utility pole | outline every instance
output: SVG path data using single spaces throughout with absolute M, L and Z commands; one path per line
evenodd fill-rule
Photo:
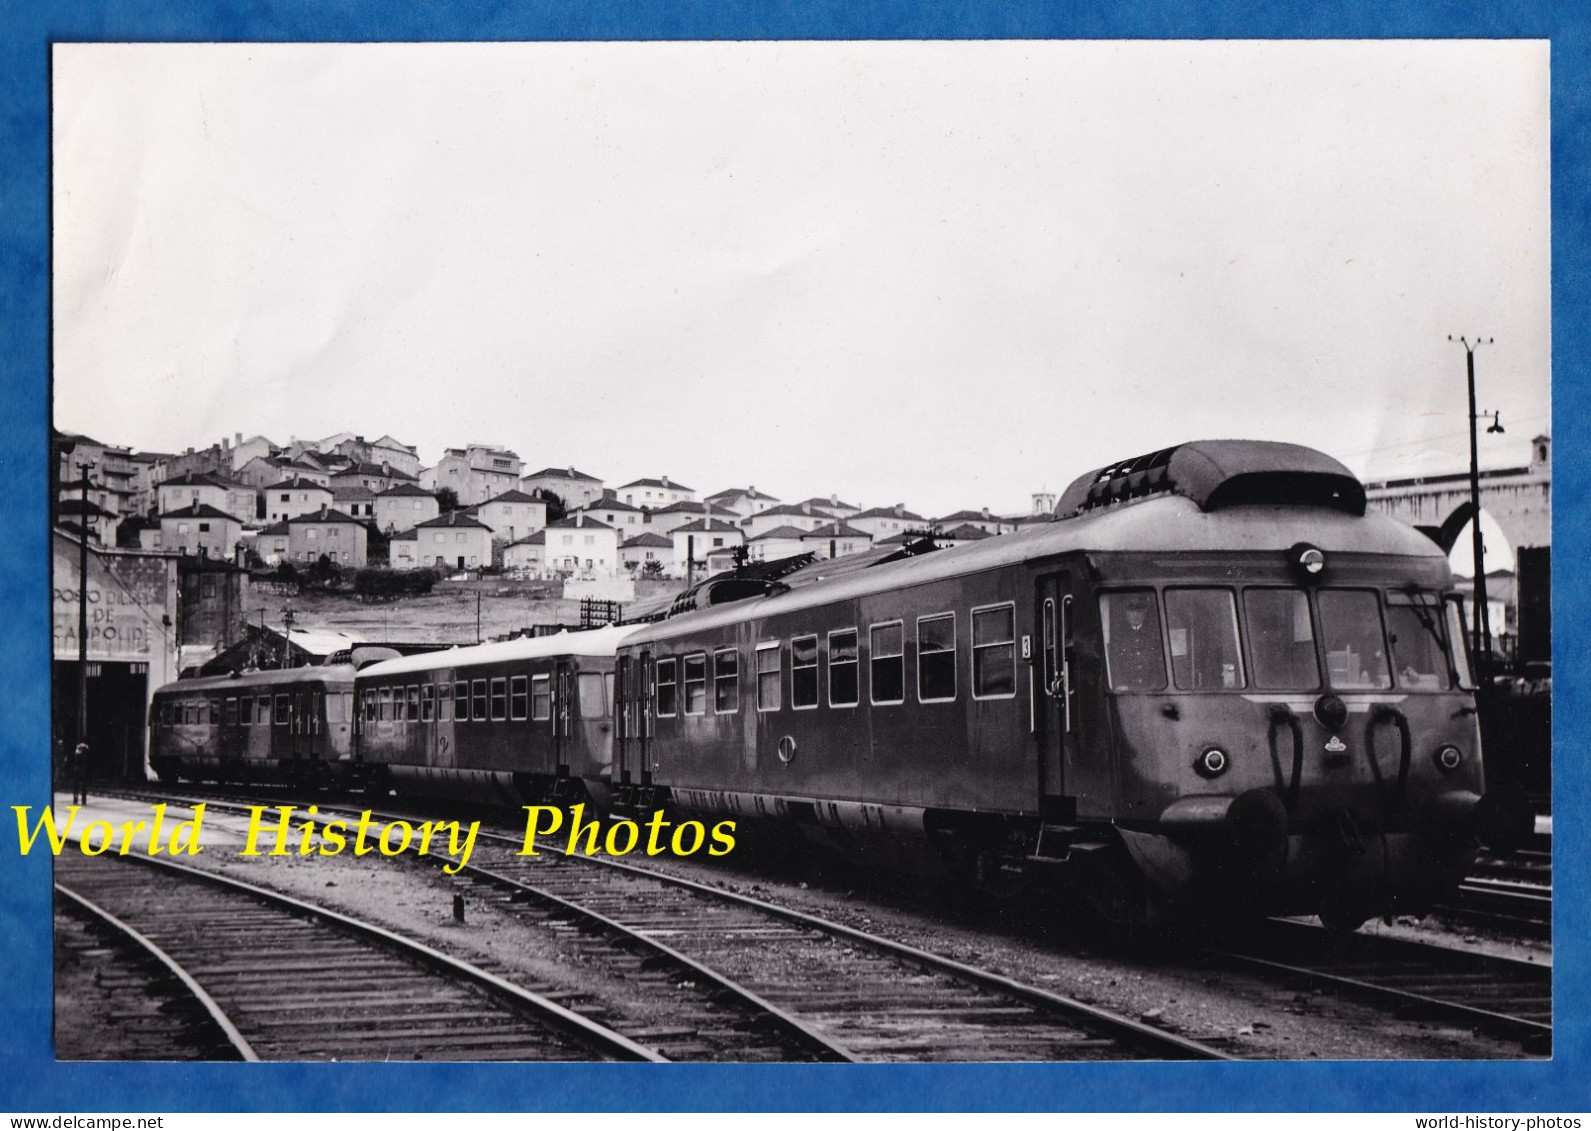
M 87 743 L 88 613 L 87 588 L 88 556 L 88 503 L 89 471 L 93 464 L 87 461 L 80 463 L 80 500 L 82 508 L 79 533 L 78 610 L 79 614 L 78 645 L 76 743 Z
M 1493 338 L 1477 338 L 1473 343 L 1466 338 L 1449 335 L 1449 342 L 1456 341 L 1464 347 L 1466 354 L 1470 456 L 1469 486 L 1472 515 L 1472 544 L 1475 615 L 1472 625 L 1472 654 L 1475 658 L 1482 685 L 1490 674 L 1490 642 L 1489 607 L 1484 560 L 1484 545 L 1480 517 L 1477 421 L 1484 415 L 1492 416 L 1493 423 L 1488 429 L 1489 434 L 1504 432 L 1496 412 L 1482 414 L 1477 412 L 1474 354 L 1478 346 L 1493 344 Z
M 476 644 L 482 643 L 481 626 L 481 592 L 478 588 L 476 591 L 476 610 L 475 614 Z
M 283 614 L 285 632 L 284 639 L 283 656 L 281 668 L 286 669 L 293 666 L 291 648 L 291 633 L 295 618 L 295 609 L 289 604 L 284 607 Z

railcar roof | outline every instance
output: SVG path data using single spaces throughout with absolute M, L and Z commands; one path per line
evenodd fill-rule
M 1208 553 L 1213 552 L 1283 552 L 1302 540 L 1331 553 L 1354 553 L 1438 559 L 1445 557 L 1433 541 L 1410 526 L 1378 513 L 1356 516 L 1317 507 L 1244 506 L 1208 512 L 1182 495 L 1165 495 L 1052 523 L 1036 524 L 1013 533 L 905 559 L 868 566 L 869 554 L 818 562 L 783 580 L 792 588 L 776 595 L 734 602 L 686 613 L 645 627 L 628 644 L 667 639 L 705 628 L 783 613 L 1072 552 Z
M 164 685 L 156 690 L 156 694 L 169 693 L 175 694 L 213 690 L 237 689 L 252 686 L 294 684 L 308 681 L 341 682 L 352 682 L 354 670 L 350 664 L 337 664 L 272 670 L 247 671 L 232 675 L 212 676 L 184 679 Z
M 438 668 L 458 668 L 520 660 L 567 655 L 601 657 L 614 655 L 618 644 L 640 626 L 626 625 L 574 632 L 565 631 L 551 636 L 523 638 L 423 653 L 380 662 L 361 669 L 360 679 L 434 670 Z

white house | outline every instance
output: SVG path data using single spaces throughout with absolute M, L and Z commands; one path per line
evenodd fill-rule
M 726 551 L 745 544 L 745 537 L 741 528 L 733 522 L 718 518 L 704 519 L 676 528 L 671 535 L 678 570 L 683 577 L 689 560 L 693 560 L 699 570 L 703 568 L 709 556 L 715 551 Z
M 874 508 L 860 512 L 846 519 L 847 524 L 872 536 L 875 541 L 883 539 L 912 530 L 926 530 L 930 523 L 922 516 L 910 511 L 902 503 L 891 507 Z
M 547 570 L 578 577 L 613 577 L 620 568 L 618 532 L 611 526 L 580 513 L 548 525 L 545 530 L 545 565 Z
M 369 502 L 371 515 L 380 531 L 391 533 L 403 532 L 438 516 L 441 508 L 435 496 L 412 483 L 401 483 L 387 490 L 372 494 Z
M 501 541 L 512 543 L 546 527 L 546 504 L 542 499 L 515 488 L 487 500 L 472 509 L 474 516 L 491 528 L 495 537 Z
M 579 471 L 572 466 L 565 468 L 546 468 L 525 476 L 520 480 L 519 489 L 532 494 L 538 491 L 550 492 L 562 500 L 566 508 L 571 511 L 603 499 L 603 481 L 599 478 Z
M 834 521 L 834 516 L 808 503 L 774 506 L 739 520 L 739 525 L 749 540 L 756 537 L 782 527 L 792 527 L 807 532 Z
M 802 537 L 811 532 L 792 526 L 781 526 L 751 538 L 747 543 L 749 559 L 753 561 L 771 561 L 799 554 L 811 548 L 803 544 Z
M 640 508 L 615 499 L 604 499 L 579 509 L 578 513 L 583 513 L 620 531 L 621 538 L 631 537 L 640 532 L 652 530 L 648 513 Z
M 283 522 L 301 515 L 318 511 L 323 507 L 331 507 L 335 501 L 334 494 L 331 489 L 315 481 L 295 477 L 270 484 L 261 489 L 266 505 L 266 520 L 271 523 Z
M 729 511 L 744 516 L 754 515 L 781 503 L 778 498 L 758 491 L 753 485 L 743 489 L 731 488 L 707 497 L 705 501 L 712 504 L 715 512 Z
M 691 502 L 696 500 L 695 490 L 670 481 L 667 475 L 657 479 L 647 478 L 637 479 L 618 488 L 615 495 L 622 501 L 645 510 L 650 510 L 680 502 Z
M 478 569 L 492 564 L 492 531 L 484 524 L 455 510 L 418 524 L 407 533 L 394 536 L 389 546 L 389 560 L 395 568 Z M 413 567 L 401 564 L 407 558 L 413 560 Z
M 814 551 L 819 559 L 837 558 L 864 552 L 871 548 L 873 540 L 871 535 L 864 531 L 840 522 L 834 522 L 805 533 L 801 539 L 804 549 Z
M 527 576 L 539 577 L 545 574 L 545 553 L 546 533 L 544 529 L 503 548 L 503 568 L 507 571 Z
M 211 475 L 188 472 L 177 478 L 167 480 L 159 484 L 157 489 L 159 510 L 162 515 L 183 509 L 197 503 L 223 511 L 241 522 L 253 522 L 256 517 L 256 492 L 253 487 Z
M 619 549 L 621 565 L 635 577 L 643 576 L 649 563 L 658 561 L 663 576 L 674 576 L 676 568 L 672 539 L 659 533 L 647 532 L 635 536 L 623 542 Z

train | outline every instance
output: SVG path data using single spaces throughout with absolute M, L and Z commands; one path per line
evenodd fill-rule
M 1423 912 L 1460 882 L 1482 841 L 1503 848 L 1530 831 L 1523 798 L 1487 789 L 1461 602 L 1441 549 L 1417 530 L 1366 510 L 1363 485 L 1338 461 L 1305 446 L 1267 441 L 1193 441 L 1117 462 L 1078 477 L 1060 497 L 1052 520 L 968 545 L 936 550 L 930 539 L 847 557 L 750 564 L 697 584 L 652 622 L 356 664 L 329 683 L 322 668 L 237 677 L 237 698 L 265 676 L 305 682 L 311 711 L 340 696 L 317 776 L 441 797 L 513 804 L 587 800 L 610 816 L 639 818 L 659 809 L 788 832 L 854 858 L 941 870 L 993 891 L 1042 887 L 1075 896 L 1112 921 L 1148 924 L 1228 912 L 1313 914 L 1345 930 L 1376 916 Z M 179 681 L 156 694 L 152 765 L 161 776 L 202 776 L 256 757 L 277 759 L 276 777 L 307 776 L 282 745 L 239 741 L 224 679 Z M 187 698 L 211 729 L 165 723 L 165 703 Z

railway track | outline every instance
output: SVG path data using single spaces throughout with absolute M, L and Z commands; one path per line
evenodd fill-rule
M 231 1029 L 233 1049 L 245 1059 L 280 1060 L 592 1060 L 660 1060 L 657 1054 L 527 988 L 352 916 L 180 864 L 147 857 L 88 857 L 64 853 L 56 862 L 57 890 L 77 907 L 134 933 L 158 950 L 160 963 L 192 992 L 217 1026 Z
M 1552 1031 L 1552 972 L 1549 966 L 1381 936 L 1339 933 L 1295 921 L 1271 920 L 1239 946 L 1205 948 L 1216 961 L 1282 978 L 1287 988 L 1335 993 L 1384 1007 L 1397 1014 L 1459 1026 L 1517 1041 L 1532 1055 L 1550 1055 Z
M 1460 886 L 1453 898 L 1435 909 L 1443 918 L 1453 922 L 1483 927 L 1517 937 L 1546 939 L 1551 937 L 1552 905 L 1552 876 L 1550 837 L 1538 837 L 1534 846 L 1503 855 L 1482 854 L 1471 874 Z
M 54 942 L 58 994 L 74 1002 L 69 1012 L 92 1020 L 92 1026 L 64 1022 L 59 1009 L 54 1043 L 58 1060 L 250 1060 L 258 1058 L 200 986 L 157 945 L 99 906 L 57 885 L 55 889 Z
M 736 1059 L 809 1059 L 862 1061 L 1232 1059 L 1223 1043 L 1203 1042 L 864 931 L 785 907 L 627 863 L 601 858 L 516 855 L 521 839 L 483 830 L 471 864 L 455 882 L 536 927 L 582 937 L 592 961 L 611 961 L 614 950 L 640 958 L 635 973 L 652 977 L 660 992 L 683 988 L 711 996 L 717 1016 L 713 1027 L 701 1025 L 690 1003 L 680 1005 L 677 1039 L 689 1054 L 706 1060 L 726 1052 Z M 203 797 L 214 809 L 233 804 L 208 793 Z M 377 813 L 386 819 L 413 819 L 414 813 Z M 439 866 L 445 858 L 418 858 Z

